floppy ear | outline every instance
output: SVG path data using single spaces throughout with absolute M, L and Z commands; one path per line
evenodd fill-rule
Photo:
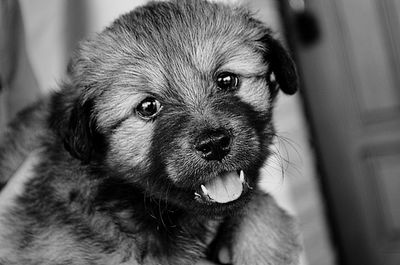
M 94 149 L 94 142 L 97 138 L 96 127 L 92 112 L 93 104 L 90 100 L 83 101 L 79 95 L 79 92 L 71 86 L 72 87 L 66 87 L 59 92 L 53 95 L 50 108 L 50 126 L 62 140 L 66 150 L 73 156 L 86 163 L 90 161 L 92 157 Z
M 271 68 L 271 71 L 274 73 L 276 81 L 283 92 L 290 95 L 294 94 L 298 88 L 298 77 L 295 65 L 292 59 L 288 53 L 278 40 L 274 39 L 271 35 L 267 34 L 262 41 L 265 46 L 265 57 Z

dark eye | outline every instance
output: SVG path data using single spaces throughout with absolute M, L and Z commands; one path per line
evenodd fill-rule
M 144 118 L 145 119 L 150 119 L 154 117 L 159 113 L 162 108 L 162 106 L 159 101 L 154 98 L 150 97 L 149 97 L 145 99 L 137 106 L 136 111 L 140 117 Z
M 222 72 L 224 73 L 221 73 L 217 76 L 216 81 L 218 87 L 223 90 L 230 90 L 235 89 L 238 87 L 239 83 L 239 79 L 237 75 L 232 73 L 226 72 Z

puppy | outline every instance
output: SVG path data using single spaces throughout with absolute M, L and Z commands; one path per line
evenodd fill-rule
M 272 122 L 273 104 L 279 89 L 291 95 L 297 90 L 297 78 L 294 64 L 280 43 L 271 36 L 271 31 L 245 9 L 201 0 L 173 0 L 169 2 L 152 2 L 120 17 L 100 34 L 82 43 L 72 60 L 67 78 L 59 90 L 23 112 L 10 126 L 1 146 L 0 159 L 0 178 L 4 184 L 27 156 L 34 152 L 36 158 L 22 191 L 11 204 L 1 209 L 0 230 L 0 264 L 195 264 L 203 259 L 218 261 L 218 252 L 226 249 L 231 264 L 298 264 L 299 245 L 292 218 L 277 206 L 271 197 L 259 191 L 257 186 L 260 168 L 271 153 L 270 149 L 275 133 Z

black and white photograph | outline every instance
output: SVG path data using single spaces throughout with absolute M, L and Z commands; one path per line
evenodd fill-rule
M 400 1 L 393 0 L 0 0 L 0 265 L 380 265 L 400 265 L 400 99 Z

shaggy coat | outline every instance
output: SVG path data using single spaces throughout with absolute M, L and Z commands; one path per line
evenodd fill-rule
M 275 133 L 272 122 L 273 104 L 279 89 L 291 95 L 297 90 L 297 76 L 292 60 L 279 42 L 272 37 L 270 30 L 243 8 L 197 0 L 175 0 L 168 2 L 151 2 L 122 16 L 101 33 L 82 43 L 70 63 L 68 74 L 60 89 L 21 113 L 9 127 L 0 146 L 0 181 L 4 187 L 23 160 L 35 154 L 35 161 L 29 171 L 30 176 L 21 193 L 6 207 L 0 208 L 0 264 L 52 264 L 194 264 L 202 259 L 216 260 L 220 247 L 228 247 L 232 264 L 297 264 L 299 247 L 292 218 L 277 206 L 272 198 L 258 190 L 259 170 L 271 153 L 270 149 Z M 224 198 L 218 190 L 222 183 L 228 187 Z

